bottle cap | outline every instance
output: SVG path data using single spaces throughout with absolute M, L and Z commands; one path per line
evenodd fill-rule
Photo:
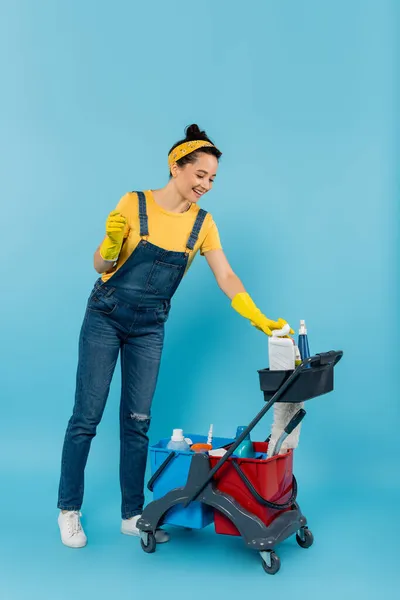
M 211 444 L 203 443 L 196 443 L 192 445 L 190 449 L 194 452 L 207 452 L 210 450 L 212 450 L 212 446 Z
M 290 328 L 289 324 L 285 324 L 282 328 L 282 329 L 272 331 L 272 336 L 275 337 L 282 337 L 290 334 Z
M 173 433 L 171 437 L 171 440 L 175 442 L 180 442 L 184 441 L 183 430 L 181 429 L 173 429 Z
M 307 334 L 307 330 L 305 322 L 305 320 L 300 320 L 300 324 L 299 335 L 305 335 Z

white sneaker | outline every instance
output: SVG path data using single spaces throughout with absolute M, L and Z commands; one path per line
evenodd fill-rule
M 67 546 L 73 548 L 83 548 L 87 543 L 87 538 L 81 525 L 80 519 L 81 513 L 78 511 L 68 511 L 64 513 L 60 512 L 58 519 L 58 522 L 61 534 L 62 543 Z
M 140 536 L 140 531 L 137 527 L 137 521 L 140 519 L 141 515 L 138 515 L 130 519 L 122 519 L 121 532 L 126 535 Z M 157 529 L 155 534 L 156 542 L 159 543 L 164 543 L 168 542 L 170 538 L 169 534 L 165 531 L 161 529 Z

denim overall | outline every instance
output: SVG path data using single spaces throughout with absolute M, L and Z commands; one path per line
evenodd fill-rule
M 75 402 L 73 413 L 68 425 L 64 441 L 58 503 L 58 508 L 65 510 L 80 510 L 84 492 L 84 472 L 92 440 L 102 417 L 119 352 L 121 356 L 122 385 L 120 408 L 120 481 L 122 497 L 122 518 L 126 519 L 141 514 L 144 501 L 143 489 L 148 447 L 148 431 L 150 423 L 150 410 L 158 376 L 164 338 L 164 325 L 168 317 L 171 299 L 179 285 L 187 267 L 189 252 L 193 250 L 207 212 L 201 209 L 198 214 L 184 252 L 169 251 L 148 242 L 149 230 L 145 195 L 138 191 L 141 240 L 132 254 L 107 282 L 97 280 L 89 298 L 80 336 Z

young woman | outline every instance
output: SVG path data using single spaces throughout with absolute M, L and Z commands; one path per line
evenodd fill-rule
M 60 513 L 58 519 L 62 541 L 65 545 L 76 548 L 86 546 L 87 539 L 80 522 L 80 509 L 83 501 L 85 468 L 92 440 L 102 417 L 117 359 L 121 356 L 122 384 L 120 411 L 120 481 L 122 497 L 122 534 L 140 535 L 136 525 L 144 504 L 144 478 L 148 447 L 147 433 L 150 425 L 150 411 L 158 375 L 164 339 L 164 326 L 169 314 L 171 299 L 198 250 L 205 256 L 220 288 L 231 300 L 234 309 L 267 335 L 274 329 L 283 327 L 285 320 L 272 321 L 261 313 L 230 266 L 221 246 L 217 227 L 210 214 L 198 207 L 198 200 L 213 187 L 221 153 L 196 124 L 186 129 L 186 138 L 173 146 L 168 157 L 170 180 L 164 188 L 152 191 L 127 193 L 106 221 L 106 237 L 94 254 L 94 270 L 103 275 L 96 282 L 89 298 L 80 336 L 75 402 L 64 440 L 58 502 Z M 158 542 L 168 541 L 168 534 L 160 529 L 155 536 Z

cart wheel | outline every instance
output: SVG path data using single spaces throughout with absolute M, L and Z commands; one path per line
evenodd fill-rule
M 270 565 L 267 565 L 265 561 L 262 558 L 262 565 L 265 572 L 271 575 L 273 575 L 277 573 L 280 569 L 281 565 L 280 559 L 272 550 L 269 554 L 270 561 Z
M 142 537 L 141 540 L 141 546 L 145 553 L 154 553 L 156 549 L 156 539 L 154 534 L 148 531 L 147 536 L 147 543 L 146 545 Z
M 314 538 L 312 532 L 307 528 L 303 528 L 302 532 L 304 539 L 301 538 L 297 532 L 296 536 L 296 540 L 299 546 L 303 548 L 308 548 L 312 546 L 314 541 Z

